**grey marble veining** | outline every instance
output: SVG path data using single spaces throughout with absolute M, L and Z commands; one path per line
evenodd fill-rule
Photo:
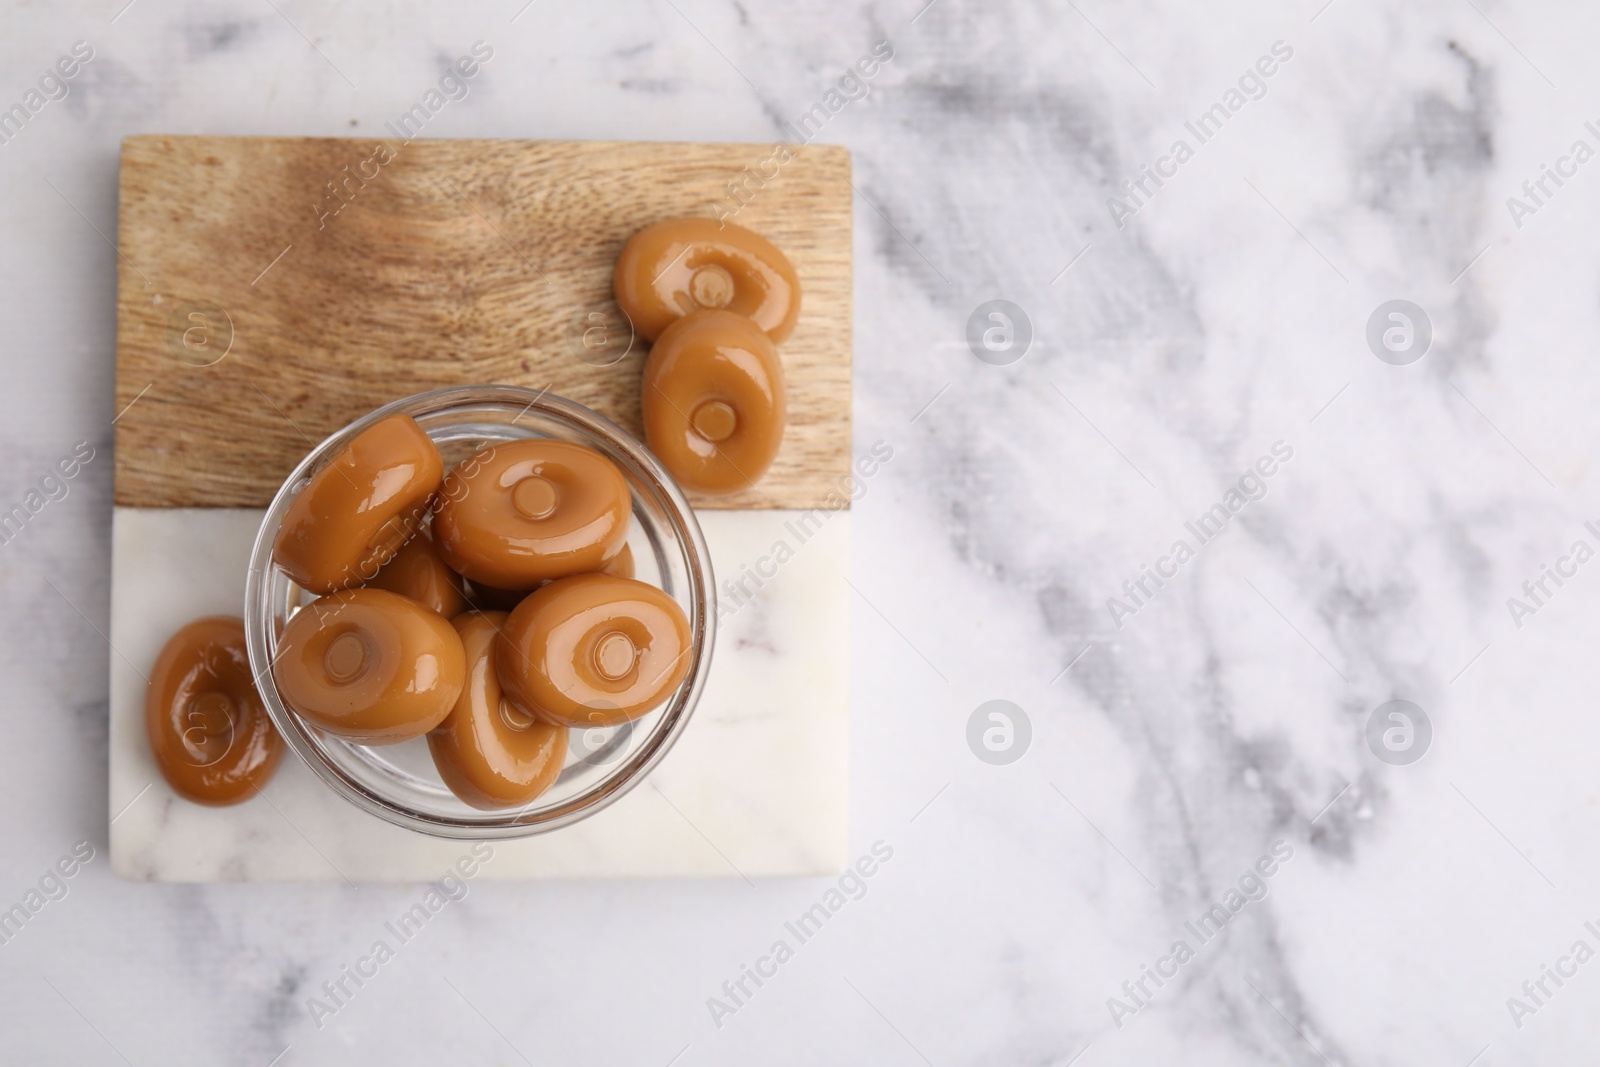
M 9 743 L 0 754 L 0 910 L 24 899 L 81 840 L 95 852 L 0 950 L 6 1062 L 306 1063 L 460 1061 L 1154 1064 L 1571 1064 L 1594 1058 L 1600 950 L 1594 759 L 1600 564 L 1576 561 L 1578 541 L 1600 549 L 1594 476 L 1600 165 L 1574 148 L 1600 149 L 1595 13 L 1553 2 L 1111 4 L 946 1 L 781 7 L 715 0 L 622 4 L 312 5 L 113 3 L 8 7 L 0 104 L 10 105 L 80 39 L 96 56 L 0 150 L 0 301 L 7 329 L 0 411 L 0 506 L 21 499 L 78 440 L 98 456 L 0 552 Z M 817 140 L 852 148 L 856 189 L 856 447 L 890 441 L 896 458 L 854 507 L 851 857 L 893 851 L 810 939 L 787 927 L 838 887 L 833 881 L 475 884 L 326 1019 L 307 1008 L 421 887 L 129 885 L 111 879 L 105 852 L 106 664 L 116 147 L 129 132 L 374 134 L 438 78 L 439 62 L 480 38 L 497 49 L 469 96 L 435 117 L 428 135 L 776 140 L 821 103 Z M 1427 354 L 1404 366 L 1381 361 L 1366 340 L 1374 310 L 1399 298 L 1422 307 L 1433 332 Z M 1016 362 L 981 362 L 967 342 L 969 317 L 991 299 L 1022 308 L 1033 340 Z M 975 709 L 998 698 L 1024 709 L 1032 737 L 1021 760 L 985 763 L 967 741 Z M 1424 758 L 1404 765 L 1367 740 L 1373 712 L 1395 698 L 1422 707 L 1433 732 Z M 1281 441 L 1293 453 L 1205 544 L 1187 529 Z M 839 83 L 882 40 L 894 53 L 869 79 Z M 1227 114 L 1203 140 L 1188 128 L 1220 102 Z M 1216 937 L 1190 931 L 1217 904 L 1228 916 Z M 1240 83 L 1281 41 L 1293 55 Z M 1146 166 L 1171 172 L 1129 200 Z

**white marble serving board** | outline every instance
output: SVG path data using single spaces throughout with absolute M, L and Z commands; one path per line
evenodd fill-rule
M 650 778 L 608 809 L 574 826 L 533 838 L 495 843 L 479 877 L 498 879 L 653 877 L 749 878 L 832 874 L 843 868 L 847 844 L 848 626 L 848 512 L 834 512 L 803 545 L 785 526 L 795 511 L 706 511 L 698 514 L 720 582 L 769 555 L 780 538 L 796 550 L 756 595 L 720 623 L 710 680 L 687 729 Z M 253 509 L 118 509 L 114 509 L 110 685 L 110 845 L 113 870 L 122 878 L 145 881 L 419 881 L 438 878 L 470 849 L 466 842 L 437 839 L 395 827 L 354 807 L 320 782 L 291 750 L 262 797 L 226 809 L 194 805 L 171 792 L 150 758 L 142 724 L 145 677 L 167 638 L 185 622 L 209 614 L 241 614 L 249 552 L 263 513 Z

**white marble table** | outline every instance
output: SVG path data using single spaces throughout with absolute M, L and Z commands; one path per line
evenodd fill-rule
M 944 1 L 807 7 L 673 0 L 618 4 L 339 5 L 114 0 L 5 6 L 0 108 L 18 102 L 81 39 L 94 56 L 0 148 L 1 512 L 38 490 L 38 513 L 0 548 L 8 743 L 0 751 L 0 909 L 37 907 L 0 946 L 0 1062 L 80 1064 L 639 1063 L 1567 1065 L 1593 1062 L 1600 1022 L 1600 939 L 1597 786 L 1600 570 L 1574 543 L 1600 549 L 1600 496 L 1589 455 L 1600 376 L 1600 170 L 1596 64 L 1600 16 L 1570 4 L 1448 0 L 1157 5 Z M 897 456 L 854 508 L 850 853 L 861 873 L 838 879 L 510 883 L 468 878 L 449 900 L 420 886 L 130 884 L 113 878 L 105 855 L 110 433 L 117 141 L 133 132 L 375 134 L 417 102 L 478 39 L 495 50 L 466 96 L 432 115 L 428 136 L 823 140 L 853 149 L 856 187 L 856 449 L 888 440 Z M 1432 341 L 1418 360 L 1399 320 L 1368 320 L 1393 299 L 1421 307 Z M 82 440 L 96 451 L 71 481 L 39 483 Z M 991 299 L 1015 303 L 1005 352 L 1005 324 L 971 316 Z M 1397 698 L 1423 710 L 1408 723 L 1372 715 Z M 1023 708 L 1029 723 L 988 719 L 994 699 Z

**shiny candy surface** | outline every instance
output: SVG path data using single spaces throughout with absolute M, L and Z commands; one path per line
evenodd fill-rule
M 441 777 L 454 794 L 477 809 L 494 809 L 527 804 L 544 792 L 559 775 L 567 752 L 568 729 L 539 720 L 506 702 L 494 664 L 496 639 L 508 616 L 503 612 L 471 612 L 458 617 L 452 622 L 462 640 L 466 658 L 466 682 L 452 712 L 428 736 L 429 748 Z
M 412 418 L 396 413 L 373 424 L 345 445 L 299 492 L 284 519 L 274 541 L 273 558 L 300 586 L 321 595 L 370 580 L 421 527 L 432 496 L 440 485 L 444 467 L 436 447 Z
M 664 220 L 643 228 L 628 241 L 618 259 L 612 280 L 615 299 L 640 336 L 654 340 L 676 319 L 699 310 L 725 310 L 749 319 L 779 344 L 791 333 L 800 310 L 800 285 L 790 261 L 764 237 L 737 225 L 708 218 L 693 217 Z
M 452 619 L 467 608 L 462 579 L 444 561 L 434 545 L 430 531 L 425 526 L 367 583 L 368 587 L 388 590 L 413 599 L 448 619 Z
M 150 671 L 146 693 L 145 722 L 152 758 L 173 790 L 191 801 L 209 805 L 229 805 L 249 799 L 269 780 L 279 764 L 284 746 L 259 698 L 249 666 L 242 620 L 231 616 L 198 619 L 179 630 L 167 643 Z
M 433 519 L 434 540 L 444 561 L 474 583 L 504 590 L 532 589 L 542 581 L 599 569 L 624 546 L 631 515 L 631 497 L 620 470 L 600 453 L 581 445 L 552 439 L 528 439 L 497 444 L 463 461 L 445 477 L 442 499 Z
M 497 642 L 496 665 L 505 695 L 515 705 L 545 721 L 568 726 L 608 726 L 639 718 L 663 702 L 679 686 L 688 670 L 690 635 L 687 619 L 678 604 L 661 589 L 639 582 L 603 574 L 588 574 L 557 580 L 530 595 L 508 616 Z
M 635 566 L 632 548 L 625 543 L 618 552 L 603 563 L 598 571 L 615 577 L 631 579 L 635 577 Z
M 308 604 L 286 622 L 273 664 L 273 675 L 284 704 L 317 727 L 344 738 L 370 744 L 396 743 L 423 735 L 442 721 L 457 701 L 465 681 L 465 655 L 459 635 L 443 617 L 411 599 L 385 590 L 365 588 L 338 592 Z
M 765 334 L 745 319 L 726 311 L 702 311 L 683 317 L 666 329 L 652 348 L 643 372 L 641 400 L 646 439 L 650 448 L 683 487 L 709 494 L 729 494 L 749 488 L 766 472 L 781 447 L 787 421 L 784 373 L 777 350 Z

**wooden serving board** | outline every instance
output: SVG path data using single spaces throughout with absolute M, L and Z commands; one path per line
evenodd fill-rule
M 788 255 L 802 280 L 803 300 L 799 325 L 780 349 L 787 377 L 789 427 L 780 453 L 761 483 L 736 497 L 695 499 L 702 508 L 837 508 L 839 483 L 850 467 L 851 190 L 848 151 L 835 147 L 660 143 L 548 142 L 138 136 L 125 139 L 121 153 L 114 501 L 132 507 L 265 507 L 288 472 L 320 439 L 383 403 L 430 388 L 473 383 L 517 384 L 566 396 L 641 434 L 638 385 L 647 344 L 618 340 L 628 329 L 611 298 L 611 269 L 626 238 L 652 221 L 680 215 L 723 217 L 762 233 Z M 597 367 L 597 355 L 625 352 L 618 363 Z

